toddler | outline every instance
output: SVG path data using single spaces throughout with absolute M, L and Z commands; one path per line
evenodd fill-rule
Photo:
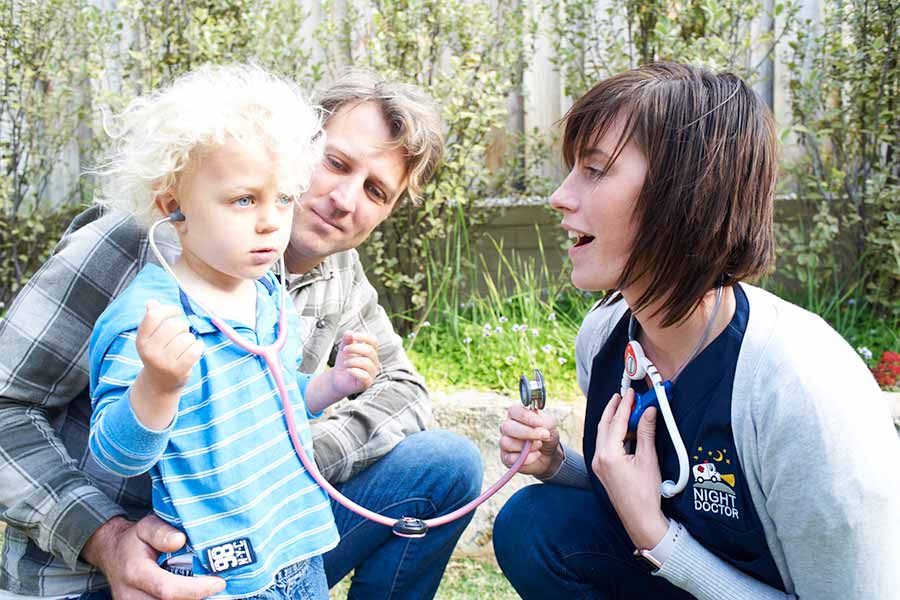
M 327 496 L 301 464 L 288 435 L 283 408 L 272 375 L 263 358 L 242 350 L 211 322 L 212 314 L 229 324 L 245 340 L 263 347 L 272 344 L 278 336 L 282 284 L 270 269 L 283 253 L 290 237 L 295 197 L 304 191 L 321 159 L 323 137 L 319 117 L 293 86 L 253 66 L 203 67 L 175 81 L 172 87 L 136 100 L 117 118 L 115 153 L 100 171 L 104 184 L 103 204 L 128 212 L 145 225 L 170 216 L 182 249 L 172 268 L 177 280 L 156 264 L 148 263 L 102 314 L 94 329 L 89 349 L 93 409 L 89 442 L 92 455 L 102 466 L 124 477 L 150 473 L 154 513 L 186 534 L 187 544 L 179 553 L 159 557 L 165 567 L 178 574 L 215 575 L 225 578 L 226 588 L 216 598 L 268 597 L 328 598 L 321 555 L 336 545 L 339 539 Z M 296 372 L 302 356 L 294 307 L 287 307 L 288 336 L 280 357 L 300 440 L 308 456 L 313 456 L 308 420 L 342 397 L 361 392 L 372 383 L 379 367 L 373 337 L 346 332 L 334 368 L 314 378 Z

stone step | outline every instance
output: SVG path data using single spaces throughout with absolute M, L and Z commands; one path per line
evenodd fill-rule
M 473 441 L 480 450 L 484 467 L 484 490 L 495 482 L 508 470 L 500 461 L 498 444 L 500 424 L 505 420 L 508 406 L 520 400 L 495 393 L 479 391 L 460 391 L 451 393 L 431 392 L 434 422 L 429 427 L 456 432 Z M 497 514 L 507 499 L 520 488 L 536 482 L 532 476 L 516 475 L 511 481 L 477 509 L 474 518 L 464 532 L 457 546 L 456 555 L 477 555 L 492 553 L 492 525 Z M 545 410 L 557 419 L 561 438 L 564 444 L 580 449 L 582 445 L 583 418 L 582 407 L 570 403 L 556 402 L 549 399 Z

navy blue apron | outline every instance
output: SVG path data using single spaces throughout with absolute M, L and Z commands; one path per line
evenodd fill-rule
M 784 585 L 767 545 L 761 523 L 755 510 L 737 454 L 731 422 L 732 387 L 736 364 L 747 323 L 749 308 L 746 296 L 740 286 L 735 286 L 736 312 L 728 327 L 681 372 L 669 398 L 674 417 L 687 449 L 691 470 L 685 490 L 670 499 L 662 498 L 662 509 L 665 515 L 678 521 L 708 550 L 750 576 L 784 592 Z M 584 457 L 592 487 L 602 504 L 613 510 L 604 488 L 591 469 L 591 462 L 595 451 L 597 426 L 603 410 L 614 393 L 618 393 L 622 375 L 624 350 L 628 340 L 629 310 L 622 318 L 593 360 L 588 394 L 583 443 Z M 656 428 L 656 447 L 663 479 L 677 481 L 679 472 L 676 453 L 660 412 Z M 642 382 L 632 382 L 637 392 L 646 391 L 647 386 Z

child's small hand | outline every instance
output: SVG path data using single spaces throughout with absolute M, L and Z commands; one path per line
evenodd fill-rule
M 368 334 L 347 331 L 343 334 L 333 369 L 331 370 L 332 378 L 332 387 L 335 393 L 341 398 L 362 392 L 372 385 L 378 373 L 380 366 L 377 349 L 378 343 L 376 338 Z
M 146 313 L 137 330 L 136 347 L 143 364 L 143 372 L 148 384 L 158 393 L 170 393 L 180 390 L 188 380 L 192 367 L 200 359 L 204 347 L 203 342 L 197 339 L 190 332 L 188 324 L 183 318 L 175 318 L 182 312 L 179 308 L 172 306 L 163 306 L 155 300 L 149 300 L 146 306 Z

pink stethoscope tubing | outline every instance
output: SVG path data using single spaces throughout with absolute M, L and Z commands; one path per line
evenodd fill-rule
M 282 288 L 282 307 L 279 317 L 279 332 L 276 341 L 268 346 L 260 346 L 249 342 L 244 339 L 226 323 L 213 316 L 211 320 L 231 341 L 246 351 L 262 357 L 273 375 L 282 404 L 292 444 L 303 465 L 319 485 L 336 501 L 348 509 L 372 521 L 391 527 L 397 523 L 398 519 L 383 516 L 357 504 L 344 496 L 322 476 L 314 462 L 310 460 L 300 442 L 296 429 L 292 406 L 289 399 L 278 353 L 284 345 L 286 337 L 284 285 Z M 487 500 L 512 478 L 521 467 L 530 450 L 531 442 L 526 441 L 518 459 L 499 480 L 479 496 L 465 505 L 448 514 L 422 521 L 429 528 L 446 524 L 463 516 Z
M 296 428 L 293 411 L 282 372 L 283 367 L 278 356 L 286 341 L 287 327 L 286 317 L 287 303 L 285 285 L 280 285 L 280 307 L 277 338 L 273 344 L 263 346 L 249 342 L 202 304 L 189 294 L 157 248 L 154 237 L 155 229 L 162 223 L 170 222 L 173 218 L 164 218 L 154 223 L 147 234 L 151 248 L 160 264 L 174 280 L 185 294 L 209 315 L 212 322 L 231 342 L 251 354 L 262 357 L 272 374 L 281 401 L 290 438 L 294 449 L 304 467 L 318 484 L 337 502 L 349 510 L 377 523 L 391 527 L 396 535 L 403 537 L 423 537 L 429 528 L 447 524 L 469 513 L 492 496 L 510 480 L 519 470 L 530 452 L 532 441 L 525 441 L 519 456 L 500 479 L 476 498 L 465 505 L 447 514 L 427 520 L 410 519 L 405 517 L 398 519 L 384 516 L 359 505 L 343 495 L 322 476 L 314 462 L 309 459 L 299 439 Z M 425 531 L 408 534 L 397 529 L 404 521 L 424 524 Z M 279 264 L 281 273 L 286 273 L 283 254 Z

